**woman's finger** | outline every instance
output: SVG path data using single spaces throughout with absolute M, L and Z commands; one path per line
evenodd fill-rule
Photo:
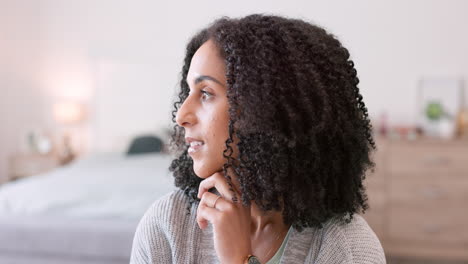
M 198 193 L 198 198 L 201 198 L 205 192 L 214 187 L 221 195 L 221 196 L 230 201 L 232 200 L 233 194 L 230 189 L 230 187 L 222 173 L 223 172 L 217 172 L 200 183 Z M 239 195 L 240 195 L 236 190 L 234 186 L 234 192 L 236 192 L 238 196 Z
M 204 204 L 200 203 L 197 210 L 197 214 L 196 219 L 198 224 L 201 229 L 205 229 L 208 224 L 208 222 L 213 223 L 214 223 L 217 217 L 219 217 L 219 214 L 221 214 L 221 212 Z
M 228 211 L 234 209 L 235 205 L 231 202 L 222 197 L 215 194 L 209 192 L 205 192 L 202 196 L 197 210 L 197 222 L 200 228 L 203 229 L 207 226 L 208 222 L 207 221 L 213 222 L 213 218 L 211 218 L 211 215 L 215 214 L 215 216 L 224 211 Z M 209 217 L 203 217 L 208 214 Z
M 207 207 L 205 205 L 199 204 L 199 205 L 197 209 L 196 219 L 197 223 L 200 228 L 200 229 L 204 229 L 208 225 L 208 221 L 200 215 L 202 215 L 202 211 L 203 207 Z
M 217 195 L 209 192 L 205 192 L 202 197 L 200 203 L 200 204 L 204 204 L 204 205 L 217 210 L 220 211 L 226 211 L 231 209 L 234 205 L 233 203 L 220 196 Z

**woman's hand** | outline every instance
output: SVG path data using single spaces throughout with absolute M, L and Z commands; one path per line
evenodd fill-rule
M 201 200 L 197 212 L 197 223 L 201 229 L 205 229 L 209 222 L 213 225 L 214 239 L 214 244 L 215 250 L 219 259 L 223 264 L 232 263 L 239 264 L 243 262 L 247 255 L 251 254 L 250 223 L 251 223 L 250 214 L 250 206 L 245 208 L 240 201 L 236 202 L 231 201 L 233 196 L 229 186 L 222 172 L 217 172 L 201 182 L 199 187 L 198 196 Z M 208 192 L 214 186 L 221 196 Z M 240 198 L 240 193 L 235 189 L 236 196 Z

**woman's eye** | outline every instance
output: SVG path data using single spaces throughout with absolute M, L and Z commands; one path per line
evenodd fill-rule
M 210 97 L 211 99 L 212 94 L 204 90 L 201 90 L 202 95 L 202 99 L 205 100 L 209 99 Z

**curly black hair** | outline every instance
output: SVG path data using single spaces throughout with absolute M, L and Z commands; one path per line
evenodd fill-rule
M 263 210 L 283 210 L 283 221 L 300 231 L 308 227 L 320 227 L 333 216 L 349 223 L 355 213 L 363 212 L 368 208 L 367 198 L 363 184 L 367 169 L 373 169 L 375 165 L 371 158 L 371 152 L 376 149 L 367 109 L 358 87 L 359 80 L 348 50 L 344 48 L 337 38 L 324 29 L 303 20 L 263 14 L 253 14 L 240 18 L 221 17 L 195 35 L 188 43 L 181 75 L 180 91 L 172 113 L 172 119 L 175 124 L 171 144 L 176 156 L 169 167 L 175 178 L 175 185 L 184 191 L 192 204 L 198 201 L 197 195 L 200 178 L 194 173 L 192 160 L 188 153 L 188 147 L 184 141 L 184 129 L 175 122 L 176 113 L 188 95 L 189 89 L 186 79 L 192 57 L 199 47 L 209 39 L 213 40 L 226 64 L 227 94 L 229 105 L 229 137 L 226 142 L 224 175 L 232 188 L 232 178 L 228 171 L 234 172 L 240 184 L 242 202 L 246 205 L 253 201 Z M 232 157 L 235 136 L 240 141 L 236 144 L 240 155 L 236 158 Z

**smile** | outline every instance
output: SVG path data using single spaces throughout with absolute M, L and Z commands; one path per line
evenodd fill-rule
M 199 141 L 192 141 L 191 143 L 190 141 L 190 146 L 188 150 L 188 153 L 191 154 L 196 152 L 200 150 L 204 144 L 203 142 Z

